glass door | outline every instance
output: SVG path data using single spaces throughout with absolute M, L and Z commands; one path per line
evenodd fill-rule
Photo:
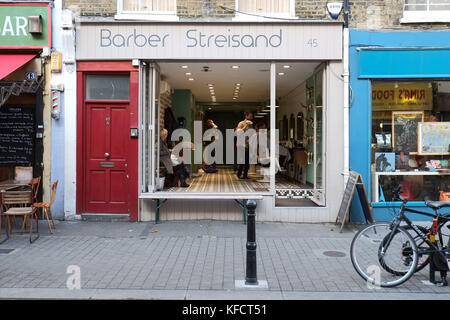
M 141 193 L 154 192 L 157 185 L 156 183 L 159 176 L 159 153 L 159 135 L 160 130 L 159 125 L 159 96 L 160 74 L 159 69 L 157 64 L 140 61 L 140 126 L 141 136 L 140 151 L 142 164 L 140 166 L 142 169 L 140 176 Z
M 314 123 L 313 128 L 314 132 L 313 159 L 314 191 L 314 196 L 310 199 L 317 204 L 323 206 L 325 205 L 324 178 L 324 139 L 324 100 L 323 102 L 324 92 L 323 79 L 324 69 L 319 69 L 314 76 L 314 108 L 313 106 L 314 114 Z

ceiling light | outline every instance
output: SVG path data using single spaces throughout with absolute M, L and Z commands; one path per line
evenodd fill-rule
M 237 69 L 240 67 L 238 65 L 234 65 L 230 68 Z
M 238 87 L 242 85 L 240 83 L 236 83 L 237 88 Z
M 184 69 L 188 68 L 188 66 L 187 65 L 183 65 L 183 66 L 180 67 Z
M 292 66 L 289 65 L 284 65 L 283 68 L 288 69 Z
M 211 106 L 210 108 L 209 106 L 208 110 L 212 110 Z
M 187 80 L 192 81 L 194 80 L 194 78 L 190 78 Z
M 186 73 L 184 74 L 189 76 L 190 75 L 192 75 L 192 73 L 188 72 Z
M 281 72 L 277 74 L 281 76 L 284 75 L 286 74 L 282 72 Z

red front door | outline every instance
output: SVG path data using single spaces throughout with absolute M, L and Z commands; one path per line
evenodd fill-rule
M 130 139 L 129 129 L 130 117 L 129 104 L 109 102 L 85 102 L 86 120 L 86 131 L 84 144 L 85 148 L 85 193 L 84 197 L 85 201 L 85 211 L 95 213 L 127 213 L 130 211 L 129 204 L 129 194 L 130 188 L 128 167 Z

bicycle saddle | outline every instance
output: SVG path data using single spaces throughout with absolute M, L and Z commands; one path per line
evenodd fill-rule
M 449 202 L 439 201 L 431 201 L 427 200 L 425 202 L 427 206 L 433 209 L 438 210 L 444 207 L 450 207 L 450 206 Z

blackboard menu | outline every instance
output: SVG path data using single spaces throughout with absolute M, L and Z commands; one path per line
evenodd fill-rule
M 0 109 L 0 166 L 18 165 L 19 166 L 32 166 L 34 158 L 34 106 L 2 106 Z

